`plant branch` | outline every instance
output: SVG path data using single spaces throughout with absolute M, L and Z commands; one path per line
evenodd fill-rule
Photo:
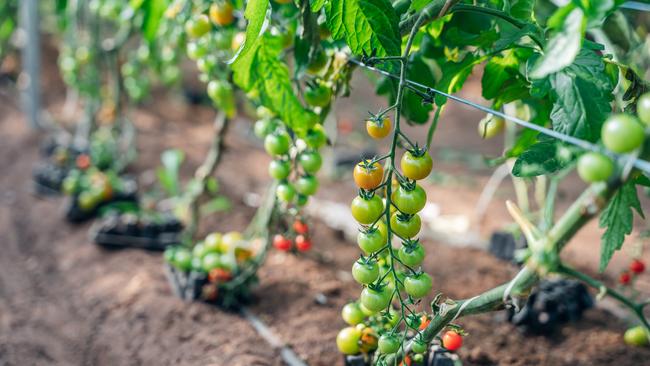
M 417 28 L 434 20 L 445 14 L 445 10 L 461 1 L 459 0 L 433 0 L 418 13 L 409 16 L 399 23 L 400 34 L 404 36 L 410 33 L 420 18 L 421 18 L 419 26 Z

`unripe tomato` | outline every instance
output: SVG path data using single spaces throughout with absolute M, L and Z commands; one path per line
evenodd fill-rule
M 348 327 L 341 330 L 338 334 L 336 340 L 337 346 L 340 352 L 346 355 L 354 355 L 360 353 L 360 342 L 362 331 L 354 327 Z
M 319 149 L 327 143 L 327 138 L 326 134 L 322 125 L 316 124 L 312 129 L 308 131 L 304 139 L 307 146 L 313 149 Z
M 374 282 L 379 276 L 379 268 L 376 261 L 373 260 L 369 261 L 365 261 L 360 259 L 353 264 L 352 270 L 352 274 L 354 279 L 361 284 L 369 284 Z
M 498 134 L 504 129 L 505 125 L 505 121 L 503 118 L 489 114 L 479 122 L 478 129 L 479 136 L 484 139 L 489 139 L 494 137 Z
M 221 250 L 222 246 L 222 238 L 223 238 L 222 234 L 218 233 L 219 232 L 215 232 L 210 234 L 205 238 L 204 243 L 205 250 L 211 252 L 218 252 Z
M 232 39 L 231 48 L 233 52 L 237 52 L 244 43 L 245 41 L 246 36 L 245 32 L 239 32 L 235 34 L 235 35 Z
M 645 137 L 643 127 L 633 116 L 625 114 L 616 114 L 609 117 L 602 127 L 601 135 L 603 143 L 608 149 L 616 153 L 628 153 L 638 148 L 643 142 Z
M 420 274 L 409 276 L 408 275 L 404 281 L 404 287 L 407 294 L 416 299 L 424 297 L 428 295 L 432 288 L 432 280 L 431 276 L 426 273 L 420 273 Z
M 310 86 L 305 90 L 304 95 L 305 100 L 309 105 L 319 107 L 323 107 L 327 106 L 330 102 L 332 96 L 331 89 L 323 85 L 318 85 L 316 86 Z
M 223 252 L 227 251 L 232 248 L 236 248 L 240 242 L 244 240 L 244 239 L 241 233 L 236 231 L 228 232 L 222 236 L 221 244 L 219 248 Z M 207 244 L 207 237 L 206 239 L 206 246 Z
M 433 163 L 431 158 L 429 154 L 425 151 L 422 155 L 418 156 L 409 151 L 407 151 L 402 157 L 400 164 L 403 175 L 410 179 L 414 180 L 418 180 L 426 178 L 431 172 Z
M 462 345 L 463 341 L 461 335 L 454 331 L 448 331 L 443 335 L 442 339 L 443 347 L 450 351 L 455 351 L 459 349 Z
M 377 139 L 381 139 L 386 137 L 391 132 L 392 124 L 390 118 L 385 117 L 380 121 L 370 120 L 370 119 L 366 121 L 366 128 L 367 132 L 372 138 Z
M 421 340 L 420 339 L 416 339 L 412 344 L 411 349 L 414 353 L 418 354 L 422 354 L 426 352 L 427 350 L 427 344 Z
M 299 163 L 305 172 L 309 174 L 316 174 L 321 167 L 322 163 L 322 158 L 320 154 L 316 151 L 305 151 L 300 154 L 298 159 Z
M 360 307 L 358 303 L 354 302 L 353 303 L 349 303 L 344 306 L 341 312 L 342 317 L 345 322 L 350 325 L 356 325 L 362 323 L 365 317 L 365 316 Z
M 254 132 L 256 136 L 263 139 L 264 138 L 271 133 L 275 131 L 280 127 L 281 123 L 276 120 L 272 119 L 265 118 L 259 120 L 255 122 L 254 127 Z
M 640 121 L 644 123 L 646 126 L 650 126 L 650 91 L 638 97 L 636 108 L 637 108 L 637 115 Z
M 369 254 L 373 253 L 381 249 L 387 243 L 387 239 L 378 228 L 373 228 L 362 231 L 360 231 L 357 237 L 357 242 L 359 246 L 364 253 Z
M 409 239 L 415 237 L 419 232 L 421 228 L 421 221 L 420 216 L 416 214 L 408 217 L 404 217 L 398 213 L 394 213 L 390 219 L 390 224 L 393 231 L 396 234 L 400 237 L 405 239 Z
M 413 246 L 409 246 L 403 245 L 400 249 L 398 253 L 399 258 L 406 266 L 412 267 L 419 266 L 422 262 L 425 256 L 425 251 L 421 244 L 418 243 Z
M 291 169 L 291 165 L 289 161 L 285 160 L 272 160 L 269 164 L 268 170 L 269 174 L 273 179 L 280 180 L 286 179 L 290 175 Z
M 220 257 L 221 257 L 218 253 L 212 252 L 208 252 L 203 256 L 202 261 L 202 267 L 201 267 L 204 272 L 208 273 L 212 270 L 220 267 Z
M 590 152 L 582 155 L 579 159 L 577 165 L 577 171 L 582 180 L 589 183 L 605 181 L 612 175 L 614 168 L 613 162 L 606 156 L 602 154 L 594 152 Z
M 624 340 L 626 344 L 634 346 L 645 346 L 649 344 L 648 333 L 647 335 L 646 331 L 643 326 L 637 326 L 629 329 L 625 332 L 624 336 Z
M 638 259 L 634 259 L 630 264 L 629 268 L 632 273 L 639 274 L 644 272 L 645 270 L 645 266 L 644 262 Z
M 319 187 L 319 183 L 316 177 L 309 175 L 303 175 L 296 180 L 294 184 L 296 189 L 299 193 L 303 195 L 308 196 L 312 195 L 316 193 Z
M 277 249 L 283 251 L 287 251 L 291 249 L 292 244 L 290 240 L 282 235 L 278 234 L 276 234 L 273 239 L 273 246 Z
M 378 343 L 378 348 L 381 354 L 392 354 L 398 351 L 401 345 L 401 341 L 394 335 L 390 334 L 384 334 L 379 338 Z
M 187 21 L 185 25 L 185 29 L 188 35 L 192 38 L 198 38 L 206 34 L 211 29 L 210 20 L 206 14 L 200 14 Z
M 277 131 L 274 133 L 270 134 L 265 137 L 264 146 L 266 151 L 271 155 L 283 155 L 288 153 L 291 143 L 291 139 L 287 133 L 283 131 Z
M 296 192 L 294 188 L 291 184 L 287 183 L 282 183 L 277 186 L 276 191 L 277 197 L 282 201 L 287 203 L 291 202 L 294 198 L 296 194 Z
M 207 90 L 207 94 L 218 108 L 224 111 L 229 118 L 235 117 L 236 112 L 236 104 L 234 94 L 234 90 L 231 84 L 225 81 L 219 80 L 213 80 L 208 83 Z
M 300 234 L 296 236 L 295 241 L 296 248 L 297 250 L 302 252 L 306 252 L 310 250 L 312 246 L 310 239 L 305 236 L 301 234 Z
M 221 2 L 216 2 L 211 5 L 209 11 L 209 17 L 213 23 L 219 26 L 226 26 L 232 24 L 234 20 L 233 7 L 230 1 L 225 1 Z
M 378 196 L 374 195 L 368 199 L 358 196 L 354 198 L 351 204 L 351 211 L 352 215 L 360 224 L 367 225 L 374 223 L 383 213 L 384 207 L 382 200 Z
M 175 267 L 182 271 L 186 272 L 190 270 L 192 261 L 192 255 L 188 249 L 182 248 L 178 248 L 174 253 L 172 263 Z
M 400 185 L 392 194 L 392 200 L 396 207 L 402 212 L 408 214 L 416 214 L 424 208 L 427 199 L 425 190 L 421 186 L 417 185 L 412 189 L 410 190 Z
M 376 162 L 369 166 L 365 165 L 370 161 L 364 160 L 356 165 L 353 172 L 353 177 L 355 182 L 358 187 L 368 190 L 371 190 L 377 187 L 382 183 L 384 171 L 382 166 L 377 162 Z
M 313 75 L 320 73 L 324 69 L 328 62 L 328 57 L 324 50 L 319 49 L 314 57 L 307 66 L 307 72 Z
M 374 288 L 366 287 L 361 292 L 360 301 L 363 306 L 370 311 L 377 312 L 386 309 L 390 304 L 392 297 L 392 292 L 387 287 L 383 287 L 379 290 Z

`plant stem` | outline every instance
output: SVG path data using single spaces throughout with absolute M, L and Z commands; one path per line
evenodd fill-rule
M 403 36 L 410 33 L 414 28 L 419 29 L 419 27 L 436 19 L 445 14 L 445 10 L 458 3 L 461 0 L 432 0 L 429 4 L 424 7 L 421 11 L 410 16 L 404 20 L 399 24 L 400 34 Z M 419 23 L 418 28 L 414 27 L 415 23 Z

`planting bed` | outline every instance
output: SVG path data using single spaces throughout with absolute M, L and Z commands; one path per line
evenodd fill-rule
M 135 250 L 110 251 L 94 245 L 87 234 L 90 224 L 72 225 L 63 224 L 63 198 L 35 198 L 27 185 L 33 164 L 39 160 L 38 143 L 40 136 L 29 129 L 14 103 L 1 93 L 0 98 L 0 275 L 0 365 L 282 365 L 280 353 L 268 344 L 242 316 L 200 303 L 186 303 L 174 296 L 165 276 L 160 253 Z M 359 287 L 348 274 L 358 249 L 316 219 L 314 223 L 314 250 L 323 258 L 323 262 L 272 251 L 259 273 L 260 283 L 250 309 L 309 365 L 343 365 L 343 359 L 333 342 L 343 323 L 339 314 L 342 305 L 358 296 Z M 626 346 L 621 338 L 626 325 L 597 308 L 587 311 L 582 321 L 565 327 L 550 337 L 525 338 L 505 320 L 505 312 L 463 319 L 460 322 L 470 334 L 459 354 L 465 365 L 640 365 L 650 359 L 650 350 Z M 187 151 L 189 163 L 183 175 L 199 163 L 210 136 L 210 123 L 212 110 L 165 101 L 135 112 L 133 119 L 139 131 L 140 155 L 131 173 L 141 173 L 146 184 L 162 150 L 175 146 Z M 232 210 L 217 214 L 201 227 L 202 232 L 243 230 L 255 211 L 242 202 L 248 192 L 262 193 L 270 182 L 266 174 L 267 156 L 242 135 L 250 122 L 238 120 L 228 134 L 225 157 L 217 172 L 222 192 L 232 200 Z M 470 296 L 510 279 L 517 269 L 479 249 L 457 248 L 429 241 L 424 243 L 428 254 L 424 267 L 432 275 L 435 288 L 452 297 Z M 444 206 L 445 198 L 460 190 L 467 196 L 467 203 L 461 203 L 453 212 L 470 210 L 481 185 L 464 187 L 429 187 L 429 197 Z M 324 184 L 320 197 L 346 201 L 356 193 L 351 183 Z M 590 261 L 588 253 L 598 244 L 594 233 L 580 235 L 568 256 Z M 489 217 L 488 227 L 496 228 L 509 218 L 501 210 Z M 460 109 L 448 108 L 451 116 L 474 116 Z M 55 109 L 61 101 L 49 98 Z M 501 198 L 493 207 L 502 207 Z

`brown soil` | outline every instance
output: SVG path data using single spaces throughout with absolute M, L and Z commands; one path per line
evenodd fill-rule
M 0 94 L 0 240 L 3 250 L 0 260 L 0 365 L 281 365 L 280 354 L 266 343 L 242 317 L 201 303 L 184 303 L 173 296 L 163 274 L 161 254 L 134 250 L 108 251 L 95 246 L 87 237 L 88 225 L 72 226 L 63 223 L 60 199 L 42 199 L 31 195 L 29 187 L 31 167 L 37 160 L 38 135 L 28 128 L 22 115 Z M 342 365 L 334 341 L 336 334 L 344 324 L 339 314 L 342 305 L 358 296 L 359 288 L 351 279 L 349 269 L 358 253 L 355 245 L 341 240 L 339 234 L 315 221 L 315 251 L 331 261 L 326 264 L 307 258 L 272 252 L 259 274 L 260 284 L 251 311 L 257 315 L 310 365 Z M 552 338 L 524 337 L 503 321 L 503 314 L 490 314 L 459 320 L 470 334 L 460 354 L 465 365 L 639 365 L 650 357 L 650 350 L 626 346 L 621 340 L 625 324 L 601 310 L 595 309 L 577 324 L 566 327 Z M 210 138 L 210 109 L 191 107 L 173 100 L 133 112 L 133 118 L 139 130 L 138 143 L 140 154 L 133 170 L 146 176 L 158 163 L 159 153 L 166 148 L 179 147 L 188 152 L 189 167 L 198 165 Z M 242 136 L 249 126 L 246 121 L 238 121 L 229 132 L 226 155 L 217 173 L 223 191 L 233 202 L 233 210 L 214 216 L 202 230 L 243 230 L 254 211 L 242 203 L 243 194 L 251 191 L 262 193 L 267 185 L 266 168 L 268 157 Z M 517 270 L 476 249 L 457 248 L 426 241 L 428 255 L 424 268 L 433 275 L 436 289 L 451 297 L 468 297 L 508 280 Z M 443 210 L 451 209 L 445 202 L 458 187 L 435 188 L 432 197 L 440 197 Z M 341 199 L 342 184 L 327 183 L 321 195 Z M 507 216 L 502 213 L 490 217 L 497 228 Z M 475 188 L 462 188 L 470 194 L 464 207 L 470 209 Z M 319 304 L 315 297 L 326 295 L 327 303 Z M 61 100 L 51 101 L 56 112 Z M 345 182 L 345 189 L 353 194 L 354 190 Z

